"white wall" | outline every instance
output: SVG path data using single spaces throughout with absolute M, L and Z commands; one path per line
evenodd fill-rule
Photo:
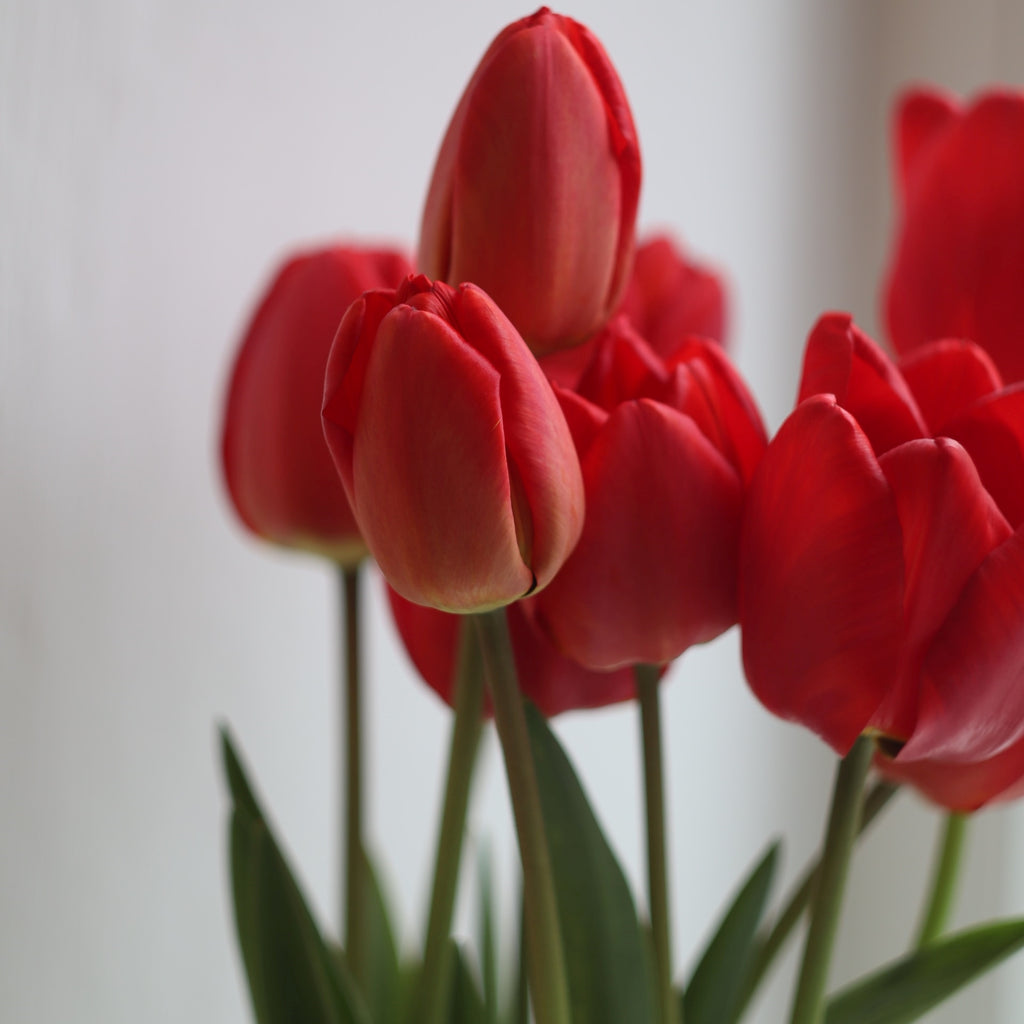
M 306 1 L 284 6 L 190 0 L 0 0 L 0 782 L 0 1012 L 11 1022 L 248 1020 L 227 899 L 223 793 L 214 741 L 215 722 L 230 721 L 323 916 L 335 917 L 335 583 L 325 566 L 262 547 L 241 534 L 225 502 L 215 455 L 220 399 L 233 342 L 269 266 L 288 245 L 337 235 L 412 242 L 435 148 L 466 77 L 493 34 L 526 8 L 506 3 L 363 4 Z M 1022 81 L 1022 13 L 1011 4 L 845 3 L 592 3 L 570 9 L 605 41 L 632 99 L 646 161 L 643 223 L 675 227 L 692 247 L 729 270 L 735 302 L 735 351 L 774 428 L 791 406 L 803 337 L 819 311 L 846 307 L 872 327 L 888 229 L 887 109 L 896 84 L 923 75 L 968 90 L 997 76 Z M 733 636 L 686 657 L 665 689 L 678 958 L 694 948 L 726 891 L 773 833 L 786 833 L 790 876 L 817 843 L 833 760 L 814 738 L 768 718 L 743 688 Z M 448 716 L 397 655 L 375 581 L 371 581 L 371 824 L 410 945 L 420 932 Z M 840 944 L 846 976 L 901 948 L 911 929 L 937 816 L 909 797 L 865 846 Z M 636 713 L 628 708 L 566 717 L 558 724 L 633 879 L 642 885 Z M 1018 808 L 982 815 L 972 842 L 962 920 L 1024 909 L 1024 876 L 1013 867 L 1024 844 L 1024 817 Z M 474 808 L 474 836 L 490 839 L 508 876 L 513 846 L 499 761 L 491 743 Z M 1014 964 L 929 1021 L 1012 1020 L 1024 973 Z M 762 1024 L 783 1019 L 787 989 L 777 984 L 759 1009 Z

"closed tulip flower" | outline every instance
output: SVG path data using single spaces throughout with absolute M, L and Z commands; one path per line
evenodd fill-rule
M 601 44 L 582 24 L 544 9 L 507 27 L 493 42 L 474 73 L 456 109 L 439 152 L 425 206 L 419 249 L 419 266 L 427 275 L 453 284 L 471 280 L 488 292 L 538 354 L 578 343 L 601 327 L 618 303 L 630 271 L 642 165 L 634 125 L 622 85 Z
M 746 388 L 717 345 L 702 338 L 685 339 L 672 357 L 662 361 L 621 318 L 608 327 L 576 392 L 558 391 L 579 452 L 586 496 L 586 516 L 580 542 L 555 580 L 535 601 L 537 618 L 563 653 L 591 669 L 606 670 L 637 663 L 666 663 L 691 645 L 712 639 L 736 622 L 736 562 L 745 490 L 766 443 L 760 418 Z
M 1006 381 L 1024 380 L 1024 93 L 1007 91 L 986 92 L 967 105 L 932 90 L 916 90 L 905 95 L 897 108 L 895 135 L 898 220 L 885 293 L 885 311 L 892 342 L 901 354 L 938 338 L 953 337 L 969 339 L 985 349 Z
M 547 585 L 577 541 L 583 517 L 583 492 L 578 460 L 566 422 L 548 382 L 517 331 L 489 297 L 473 284 L 452 288 L 421 276 L 409 279 L 396 290 L 370 292 L 351 306 L 342 321 L 328 362 L 323 410 L 325 435 L 365 540 L 388 582 L 408 600 L 452 611 L 481 611 L 508 603 Z
M 1016 794 L 1024 774 L 1024 512 L 1020 505 L 1021 446 L 1024 442 L 1024 390 L 1003 387 L 991 362 L 975 345 L 947 340 L 915 351 L 903 373 L 846 317 L 834 313 L 821 319 L 808 340 L 799 404 L 769 446 L 750 487 L 740 556 L 740 608 L 744 665 L 752 690 L 771 711 L 812 728 L 843 755 L 865 731 L 880 738 L 876 766 L 951 809 L 966 810 Z M 1016 480 L 1000 494 L 985 484 L 1007 474 Z
M 229 381 L 222 431 L 222 462 L 227 488 L 236 511 L 247 527 L 262 538 L 286 546 L 311 550 L 348 565 L 358 562 L 366 550 L 324 439 L 320 413 L 327 356 L 340 320 L 348 306 L 366 289 L 395 286 L 410 270 L 408 258 L 398 251 L 337 246 L 306 252 L 286 260 L 265 292 L 239 346 Z

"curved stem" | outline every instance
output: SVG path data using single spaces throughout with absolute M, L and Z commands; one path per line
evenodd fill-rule
M 858 831 L 864 784 L 871 762 L 874 746 L 873 739 L 861 735 L 838 766 L 832 804 L 811 912 L 811 916 L 800 974 L 793 1005 L 791 1024 L 821 1024 L 824 1015 L 827 980 L 853 843 Z
M 682 1024 L 680 1002 L 673 989 L 667 869 L 663 771 L 658 668 L 650 665 L 635 665 L 634 670 L 641 716 L 647 831 L 648 881 L 649 908 L 653 939 L 661 1024 Z
M 768 933 L 759 941 L 754 962 L 744 983 L 744 989 L 736 1016 L 740 1017 L 802 917 L 813 895 L 821 860 L 816 860 L 806 868 Z M 886 781 L 879 781 L 867 792 L 864 801 L 858 834 L 863 834 L 900 788 L 896 785 Z
M 931 891 L 918 933 L 917 948 L 927 946 L 940 936 L 948 922 L 955 896 L 957 880 L 966 831 L 967 818 L 965 814 L 952 812 L 946 816 L 941 846 L 933 872 Z
M 455 686 L 455 703 L 445 792 L 437 848 L 422 967 L 418 981 L 417 1020 L 429 1024 L 440 1021 L 444 1006 L 447 952 L 458 878 L 469 797 L 482 725 L 483 684 L 479 645 L 467 619 L 461 623 Z
M 345 777 L 342 845 L 345 852 L 344 889 L 345 953 L 355 981 L 364 991 L 368 973 L 368 966 L 365 959 L 365 916 L 366 870 L 363 837 L 361 694 L 361 624 L 359 593 L 359 566 L 343 567 L 341 573 L 344 626 L 343 633 L 344 693 Z
M 486 675 L 492 698 L 495 722 L 503 751 L 523 870 L 528 971 L 534 1014 L 537 1024 L 569 1024 L 571 1019 L 564 957 L 552 870 L 542 816 L 539 794 L 520 691 L 518 687 L 504 608 L 474 615 L 480 638 Z

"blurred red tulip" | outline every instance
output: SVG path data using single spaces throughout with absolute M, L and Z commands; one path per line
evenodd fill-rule
M 558 390 L 580 456 L 586 496 L 586 515 L 580 542 L 550 586 L 533 601 L 540 622 L 564 654 L 590 668 L 605 670 L 638 663 L 666 663 L 691 645 L 716 637 L 736 621 L 736 559 L 745 488 L 767 442 L 760 419 L 746 388 L 717 345 L 698 337 L 687 340 L 667 362 L 660 359 L 621 318 L 604 332 L 576 393 Z
M 409 600 L 452 611 L 479 611 L 509 603 L 546 585 L 575 545 L 583 519 L 583 492 L 579 465 L 566 422 L 546 378 L 515 328 L 482 290 L 471 284 L 457 289 L 412 276 L 395 291 L 369 292 L 350 307 L 340 327 L 328 363 L 323 410 L 325 435 L 367 545 L 391 585 Z
M 941 342 L 921 350 L 908 362 L 907 377 L 844 315 L 823 316 L 809 338 L 799 404 L 769 446 L 750 487 L 740 555 L 740 612 L 745 670 L 752 689 L 770 711 L 808 726 L 843 754 L 865 730 L 882 738 L 876 766 L 890 776 L 911 782 L 936 801 L 954 809 L 971 809 L 1015 791 L 1024 769 L 1024 511 L 1012 511 L 1020 483 L 1004 503 L 986 487 L 982 466 L 1020 474 L 1020 446 L 1005 459 L 985 441 L 1000 432 L 1024 439 L 1024 403 L 1015 400 L 1020 389 L 1005 389 L 981 351 L 962 342 Z M 999 429 L 992 427 L 992 405 L 999 406 Z
M 617 304 L 630 271 L 642 166 L 633 120 L 621 83 L 601 44 L 584 26 L 544 8 L 502 30 L 485 54 L 459 102 L 438 155 L 424 211 L 419 252 L 420 269 L 439 281 L 476 283 L 492 297 L 538 354 L 578 343 L 601 327 Z
M 408 257 L 396 251 L 333 246 L 300 254 L 286 261 L 263 296 L 237 352 L 228 387 L 222 433 L 222 461 L 228 491 L 238 515 L 249 529 L 263 538 L 287 546 L 311 550 L 350 565 L 362 558 L 366 551 L 324 439 L 320 415 L 327 355 L 345 309 L 366 289 L 394 286 L 410 272 Z
M 885 290 L 885 310 L 891 339 L 899 353 L 940 338 L 955 337 L 971 340 L 985 349 L 1008 382 L 1024 379 L 1024 93 L 1004 91 L 987 92 L 966 106 L 939 92 L 921 89 L 905 94 L 897 107 L 895 129 L 897 196 L 900 213 Z

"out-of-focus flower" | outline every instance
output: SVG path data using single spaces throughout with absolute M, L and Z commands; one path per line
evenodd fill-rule
M 412 276 L 396 290 L 369 292 L 350 307 L 340 327 L 328 363 L 323 410 L 325 435 L 366 543 L 390 584 L 407 599 L 451 611 L 470 612 L 501 606 L 547 585 L 577 541 L 583 519 L 583 491 L 578 460 L 566 422 L 546 378 L 515 328 L 482 290 L 469 284 L 456 288 Z
M 621 317 L 606 328 L 576 393 L 557 389 L 579 453 L 586 495 L 586 515 L 580 542 L 550 586 L 533 601 L 538 620 L 565 654 L 592 669 L 609 669 L 641 662 L 666 663 L 691 645 L 716 637 L 736 621 L 736 561 L 745 488 L 767 443 L 760 418 L 746 388 L 718 345 L 700 338 L 688 338 L 667 361 L 659 358 Z
M 265 292 L 239 346 L 230 378 L 223 420 L 221 454 L 227 488 L 236 511 L 246 526 L 260 537 L 287 546 L 311 550 L 350 565 L 364 556 L 365 548 L 324 439 L 320 415 L 327 355 L 344 311 L 366 289 L 394 286 L 411 271 L 407 256 L 395 250 L 335 246 L 302 253 L 286 260 Z
M 618 303 L 630 271 L 642 164 L 631 113 L 620 81 L 601 44 L 583 25 L 544 8 L 504 29 L 487 50 L 459 102 L 439 152 L 425 206 L 419 250 L 419 267 L 431 277 L 451 283 L 475 282 L 492 297 L 538 354 L 579 343 L 600 328 Z
M 769 710 L 810 727 L 843 754 L 864 731 L 881 737 L 877 766 L 891 776 L 912 783 L 936 801 L 954 809 L 972 809 L 1015 792 L 1024 772 L 1024 508 L 1018 510 L 1024 421 L 1024 390 L 1003 387 L 990 361 L 974 345 L 947 340 L 914 352 L 905 375 L 845 316 L 831 314 L 819 321 L 808 341 L 799 404 L 769 446 L 750 486 L 740 557 L 740 614 L 745 669 L 751 688 Z M 986 475 L 1010 473 L 1018 480 L 1001 495 L 986 487 Z
M 885 311 L 892 341 L 901 354 L 932 340 L 949 337 L 968 339 L 986 349 L 1006 381 L 1024 380 L 1024 93 L 1004 91 L 986 92 L 965 107 L 945 94 L 923 89 L 907 93 L 898 104 L 895 122 L 895 156 L 899 217 L 885 292 Z

